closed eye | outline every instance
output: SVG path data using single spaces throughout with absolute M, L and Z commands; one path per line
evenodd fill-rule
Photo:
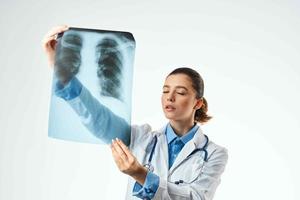
M 185 95 L 187 93 L 179 92 L 175 92 L 180 95 Z M 163 93 L 169 93 L 169 91 L 163 91 Z
M 177 94 L 181 95 L 185 95 L 185 93 L 183 93 L 177 92 Z

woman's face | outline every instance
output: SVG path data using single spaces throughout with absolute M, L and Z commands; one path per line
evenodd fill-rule
M 163 92 L 161 98 L 162 107 L 165 115 L 169 120 L 176 122 L 194 122 L 194 116 L 196 109 L 199 109 L 202 105 L 202 101 L 196 99 L 196 93 L 192 85 L 190 77 L 184 74 L 175 74 L 167 77 L 164 84 L 163 88 Z

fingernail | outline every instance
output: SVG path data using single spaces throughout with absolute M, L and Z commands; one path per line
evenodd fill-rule
M 116 138 L 117 141 L 120 141 L 119 138 Z

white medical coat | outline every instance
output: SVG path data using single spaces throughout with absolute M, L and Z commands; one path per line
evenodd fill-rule
M 166 137 L 164 133 L 166 126 L 157 131 L 153 131 L 149 125 L 145 124 L 140 126 L 135 125 L 131 126 L 130 144 L 129 148 L 137 159 L 142 165 L 147 163 L 151 150 L 153 138 L 157 136 L 157 142 L 152 161 L 154 168 L 154 173 L 160 177 L 159 186 L 157 191 L 153 199 L 158 200 L 209 200 L 213 198 L 216 189 L 220 182 L 220 177 L 224 170 L 228 158 L 227 149 L 216 144 L 210 141 L 207 146 L 208 158 L 206 163 L 204 160 L 204 152 L 200 151 L 188 157 L 191 152 L 197 148 L 202 148 L 206 141 L 205 137 L 200 127 L 194 136 L 183 148 L 178 155 L 171 168 L 168 170 L 168 147 Z M 109 143 L 114 136 L 105 135 L 105 130 L 110 130 L 110 132 L 120 133 L 119 138 L 126 140 L 123 135 L 119 131 L 126 126 L 126 121 L 116 116 L 108 109 L 97 101 L 84 86 L 79 96 L 71 100 L 67 101 L 69 104 L 80 117 L 82 122 L 93 134 Z M 132 192 L 135 180 L 129 176 L 126 198 L 128 200 L 134 200 L 139 198 L 132 195 Z M 183 183 L 175 184 L 178 180 L 183 180 Z

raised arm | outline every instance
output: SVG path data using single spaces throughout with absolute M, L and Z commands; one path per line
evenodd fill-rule
M 97 137 L 103 141 L 108 144 L 111 143 L 111 140 L 117 137 L 121 139 L 128 147 L 130 143 L 130 125 L 122 118 L 113 113 L 111 110 L 99 102 L 80 82 L 76 77 L 73 77 L 71 81 L 61 89 L 58 82 L 55 88 L 55 94 L 60 97 L 66 100 L 66 102 L 70 105 L 80 118 L 81 121 L 90 132 Z

